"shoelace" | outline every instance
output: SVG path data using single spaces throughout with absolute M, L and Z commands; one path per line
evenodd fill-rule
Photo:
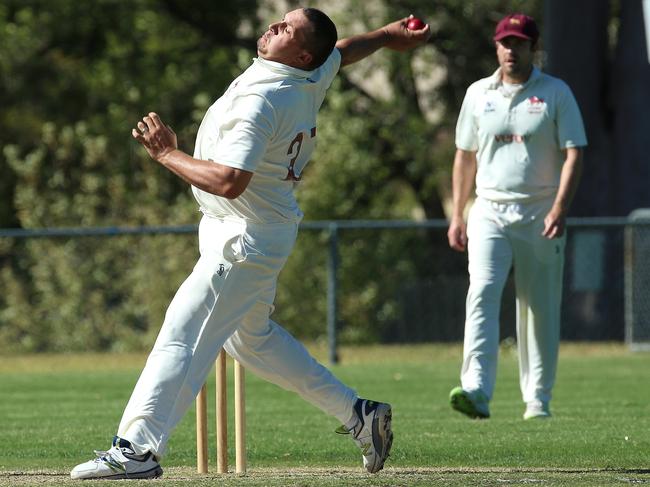
M 344 425 L 340 425 L 335 431 L 336 434 L 346 435 L 350 434 L 355 440 L 363 429 L 363 424 L 360 420 L 356 425 L 349 429 Z
M 97 462 L 104 459 L 103 458 L 108 454 L 108 451 L 94 450 L 94 454 L 95 454 L 97 458 L 93 461 Z
M 103 462 L 112 467 L 116 468 L 120 470 L 125 470 L 124 464 L 129 460 L 123 453 L 120 449 L 114 447 L 107 451 L 94 450 L 96 457 L 95 462 Z
M 365 436 L 361 436 L 364 430 L 365 423 L 360 419 L 355 426 L 352 427 L 348 432 L 352 437 L 355 442 L 363 451 L 365 455 L 369 447 L 368 443 L 372 444 L 372 440 L 368 441 L 372 436 L 371 432 L 368 432 Z
M 360 436 L 359 436 L 362 432 L 364 428 L 364 424 L 360 421 L 350 430 L 350 434 L 356 439 L 360 439 Z

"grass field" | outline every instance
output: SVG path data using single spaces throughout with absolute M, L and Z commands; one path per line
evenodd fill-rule
M 501 351 L 497 388 L 491 406 L 492 418 L 484 421 L 470 420 L 449 409 L 447 392 L 458 383 L 461 350 L 459 346 L 435 345 L 355 348 L 342 348 L 341 363 L 332 370 L 365 397 L 389 401 L 393 406 L 394 447 L 384 470 L 375 476 L 364 473 L 357 448 L 347 437 L 334 434 L 337 423 L 297 397 L 248 374 L 247 379 L 247 434 L 249 473 L 245 476 L 195 473 L 195 446 L 194 411 L 190 411 L 174 433 L 164 465 L 163 485 L 320 486 L 359 485 L 369 486 L 418 485 L 619 485 L 650 482 L 650 354 L 628 352 L 622 345 L 562 345 L 558 378 L 552 409 L 555 417 L 547 421 L 522 421 L 523 406 L 518 387 L 516 356 L 510 348 Z M 0 485 L 70 485 L 69 470 L 77 463 L 90 459 L 93 449 L 107 449 L 129 395 L 144 362 L 144 355 L 99 355 L 21 356 L 0 358 L 0 427 L 3 434 L 0 449 Z M 214 418 L 214 399 L 210 397 L 210 426 Z M 326 350 L 314 348 L 313 352 L 322 360 Z M 211 429 L 211 460 L 215 456 Z M 231 434 L 231 459 L 234 442 Z M 215 386 L 210 382 L 211 397 Z

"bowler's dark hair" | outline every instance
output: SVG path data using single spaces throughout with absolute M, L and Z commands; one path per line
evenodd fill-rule
M 314 8 L 303 8 L 303 13 L 309 21 L 312 27 L 311 32 L 306 32 L 307 50 L 312 56 L 312 61 L 306 70 L 312 70 L 317 68 L 325 62 L 334 48 L 338 38 L 337 30 L 335 25 L 331 19 L 323 12 Z

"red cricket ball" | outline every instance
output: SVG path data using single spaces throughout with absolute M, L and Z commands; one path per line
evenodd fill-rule
M 419 18 L 413 17 L 408 20 L 407 25 L 407 29 L 412 30 L 419 30 L 425 27 L 426 24 L 421 20 Z

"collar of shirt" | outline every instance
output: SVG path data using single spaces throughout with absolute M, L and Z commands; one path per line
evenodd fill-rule
M 490 79 L 487 89 L 490 90 L 494 90 L 499 89 L 502 85 L 501 67 L 499 67 L 493 74 L 489 79 Z M 522 90 L 525 89 L 541 77 L 541 71 L 537 67 L 533 65 L 532 71 L 530 77 L 526 82 L 522 84 Z
M 313 71 L 309 71 L 303 70 L 286 65 L 278 62 L 266 60 L 262 58 L 258 57 L 254 59 L 254 62 L 259 64 L 269 70 L 275 73 L 282 75 L 306 79 L 310 77 L 313 73 Z

